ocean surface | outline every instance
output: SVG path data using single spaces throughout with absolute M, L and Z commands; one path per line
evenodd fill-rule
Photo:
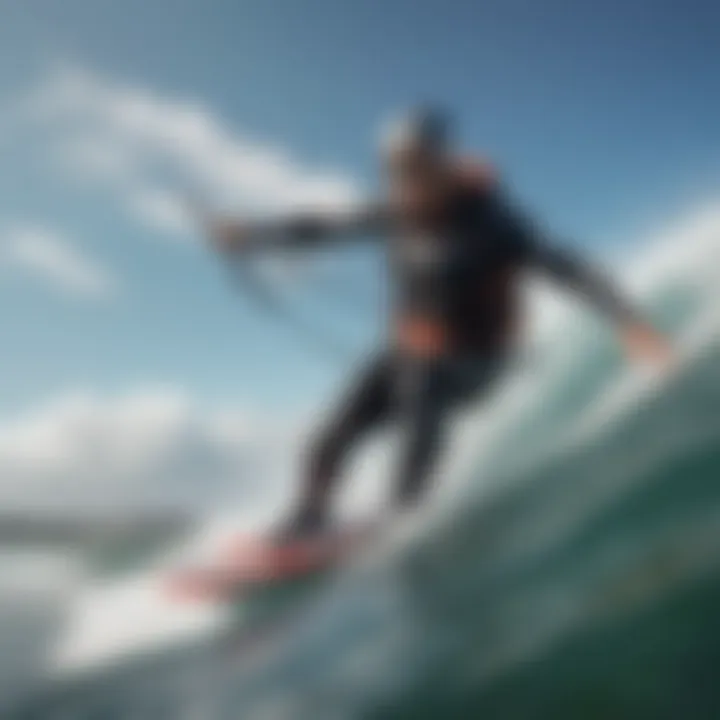
M 556 318 L 495 400 L 464 418 L 446 489 L 423 517 L 401 522 L 347 568 L 286 598 L 261 597 L 170 624 L 154 639 L 130 642 L 138 626 L 128 619 L 130 602 L 119 579 L 77 567 L 67 558 L 8 557 L 0 592 L 2 718 L 77 720 L 206 719 L 499 718 L 719 718 L 720 608 L 720 240 L 698 230 L 686 248 L 654 248 L 633 281 L 655 321 L 678 338 L 681 356 L 676 367 L 663 374 L 627 368 L 609 332 L 580 313 Z M 69 628 L 84 600 L 76 574 L 85 572 L 96 606 L 106 606 L 91 647 Z M 135 597 L 159 573 L 157 556 L 135 569 Z M 101 660 L 103 640 L 112 634 L 129 642 Z M 35 562 L 45 564 L 41 572 L 22 573 Z M 173 613 L 158 611 L 157 627 Z

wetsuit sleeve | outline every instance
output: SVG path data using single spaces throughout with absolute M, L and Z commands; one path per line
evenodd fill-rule
M 536 241 L 531 250 L 531 258 L 534 265 L 544 271 L 550 276 L 587 299 L 592 305 L 615 321 L 624 324 L 639 321 L 639 315 L 631 304 L 603 272 L 564 249 L 560 249 L 542 241 Z
M 309 247 L 332 241 L 379 237 L 386 232 L 386 210 L 381 204 L 369 204 L 350 211 L 333 213 L 300 213 L 277 220 L 255 222 L 243 230 L 245 234 L 242 244 L 243 249 L 303 248 Z
M 590 304 L 615 321 L 621 323 L 634 322 L 639 319 L 639 315 L 631 304 L 605 275 L 602 271 L 570 251 L 556 246 L 545 233 L 519 211 L 509 205 L 507 200 L 497 194 L 492 200 L 495 219 L 504 247 L 518 263 L 536 269 L 585 298 Z

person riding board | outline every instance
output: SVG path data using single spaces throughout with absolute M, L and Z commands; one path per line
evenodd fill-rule
M 400 509 L 415 506 L 427 490 L 434 465 L 441 450 L 447 420 L 455 408 L 486 393 L 494 385 L 507 364 L 518 329 L 518 291 L 522 269 L 533 268 L 582 295 L 616 324 L 630 356 L 663 363 L 671 358 L 670 344 L 592 267 L 554 244 L 510 204 L 492 168 L 486 163 L 459 159 L 452 151 L 448 119 L 442 111 L 427 108 L 412 111 L 389 126 L 381 141 L 382 162 L 389 186 L 387 197 L 347 212 L 301 213 L 269 222 L 245 222 L 235 219 L 211 218 L 206 229 L 218 249 L 226 254 L 289 245 L 307 247 L 326 239 L 348 237 L 381 239 L 385 245 L 395 289 L 393 330 L 387 342 L 368 363 L 311 444 L 299 501 L 278 535 L 284 539 L 304 538 L 320 532 L 327 524 L 332 493 L 337 484 L 343 460 L 363 436 L 389 419 L 401 424 L 402 445 L 395 480 L 395 501 Z

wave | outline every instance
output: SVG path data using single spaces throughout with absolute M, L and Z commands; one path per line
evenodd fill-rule
M 720 649 L 707 638 L 708 606 L 718 596 L 720 433 L 720 215 L 710 207 L 634 260 L 634 283 L 650 315 L 678 339 L 681 357 L 677 367 L 664 375 L 626 369 L 609 333 L 580 313 L 562 314 L 536 332 L 530 362 L 516 369 L 491 404 L 465 417 L 440 496 L 427 513 L 391 535 L 379 549 L 295 606 L 285 622 L 260 635 L 247 633 L 247 618 L 218 613 L 214 621 L 172 645 L 157 645 L 100 667 L 91 660 L 72 674 L 61 673 L 23 710 L 46 718 L 64 712 L 78 718 L 97 713 L 117 719 L 150 713 L 167 717 L 326 718 L 473 716 L 481 713 L 495 717 L 586 717 L 590 706 L 603 716 L 634 710 L 633 716 L 659 717 L 680 700 L 670 684 L 648 686 L 643 667 L 653 666 L 659 679 L 686 672 Z M 710 697 L 694 686 L 683 697 L 700 704 Z M 673 638 L 663 629 L 673 617 Z M 103 621 L 124 610 L 122 602 Z

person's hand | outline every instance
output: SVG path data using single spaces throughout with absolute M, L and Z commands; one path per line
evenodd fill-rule
M 228 253 L 240 251 L 248 244 L 250 233 L 249 228 L 236 220 L 230 220 L 225 218 L 209 216 L 204 218 L 204 227 L 206 235 L 215 249 L 221 253 Z
M 621 336 L 627 355 L 633 360 L 640 363 L 667 368 L 671 367 L 675 362 L 676 356 L 675 351 L 670 342 L 665 336 L 648 324 L 642 323 L 633 323 L 624 327 L 621 331 Z
M 250 233 L 249 227 L 239 220 L 226 217 L 209 210 L 206 204 L 194 194 L 188 194 L 185 198 L 185 204 L 188 215 L 193 219 L 197 228 L 204 235 L 215 250 L 221 253 L 226 254 L 240 250 L 247 246 Z

